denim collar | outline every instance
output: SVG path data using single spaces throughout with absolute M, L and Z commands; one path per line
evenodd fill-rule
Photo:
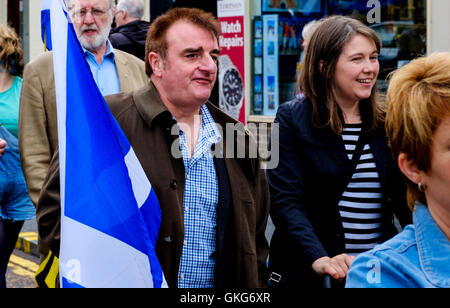
M 438 287 L 445 288 L 450 288 L 450 242 L 445 235 L 440 229 L 432 217 L 427 207 L 422 205 L 417 205 L 413 214 L 413 219 L 416 231 L 416 238 L 420 262 L 424 272 L 430 282 Z

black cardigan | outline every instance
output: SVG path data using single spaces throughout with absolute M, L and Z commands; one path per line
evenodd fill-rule
M 317 128 L 312 125 L 312 102 L 307 98 L 287 102 L 279 107 L 275 121 L 279 126 L 279 138 L 274 134 L 270 143 L 279 142 L 279 167 L 267 171 L 271 197 L 271 216 L 276 228 L 270 246 L 269 272 L 276 272 L 287 286 L 312 286 L 320 281 L 311 268 L 312 263 L 320 257 L 328 256 L 332 257 L 344 252 L 344 233 L 338 207 L 338 202 L 353 172 L 353 166 L 346 153 L 342 137 L 332 132 L 330 128 Z M 386 240 L 398 232 L 394 226 L 394 212 L 402 226 L 411 223 L 411 216 L 406 203 L 406 184 L 388 147 L 385 129 L 369 130 L 363 118 L 363 130 L 360 139 L 368 143 L 373 151 L 383 193 L 383 234 Z

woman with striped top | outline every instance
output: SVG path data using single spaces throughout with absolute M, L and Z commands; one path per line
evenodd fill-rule
M 288 102 L 279 107 L 275 121 L 279 129 L 279 135 L 273 134 L 271 143 L 279 146 L 279 164 L 277 168 L 267 171 L 271 192 L 271 216 L 276 228 L 271 243 L 269 265 L 271 284 L 293 287 L 309 287 L 319 285 L 321 276 L 330 275 L 336 280 L 343 281 L 355 255 L 371 248 L 398 233 L 394 225 L 394 212 L 402 226 L 408 224 L 412 216 L 405 208 L 406 201 L 405 184 L 389 150 L 384 127 L 384 111 L 376 99 L 376 82 L 379 69 L 378 56 L 382 43 L 374 31 L 356 20 L 341 16 L 332 16 L 324 19 L 312 36 L 304 61 L 304 68 L 299 78 L 298 87 L 306 97 Z

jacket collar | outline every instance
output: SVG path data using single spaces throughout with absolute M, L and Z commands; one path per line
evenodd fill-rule
M 419 258 L 423 270 L 429 281 L 438 287 L 445 288 L 450 288 L 450 268 L 449 264 L 450 248 L 450 242 L 438 226 L 432 217 L 427 207 L 423 205 L 417 205 L 413 214 L 413 219 L 416 231 L 416 239 L 418 250 Z
M 171 114 L 163 103 L 157 90 L 152 81 L 150 81 L 147 86 L 137 91 L 133 92 L 133 98 L 139 113 L 149 127 L 153 126 L 155 120 L 159 117 L 165 113 L 168 118 Z
M 157 119 L 161 117 L 168 117 L 172 118 L 172 117 L 169 111 L 162 101 L 158 91 L 152 81 L 150 81 L 147 86 L 137 91 L 133 92 L 133 98 L 139 113 L 149 126 L 152 127 Z M 225 114 L 216 107 L 211 102 L 207 101 L 206 105 L 211 114 L 212 117 L 216 123 L 233 123 L 239 131 L 246 133 L 243 125 Z
M 108 40 L 106 40 L 106 49 L 105 53 L 103 57 L 109 57 L 113 60 L 115 60 L 115 56 L 114 49 L 111 43 L 108 38 Z M 93 53 L 82 46 L 82 49 L 85 55 L 89 54 L 90 55 L 95 58 L 94 54 Z
M 386 176 L 386 165 L 391 154 L 390 153 L 387 147 L 387 138 L 383 129 L 374 130 L 369 130 L 369 123 L 363 119 L 362 124 L 362 130 L 359 141 L 360 142 L 368 143 L 370 146 L 376 162 L 377 170 L 379 174 L 381 183 L 383 187 L 385 186 Z M 331 154 L 342 170 L 347 174 L 351 174 L 353 171 L 353 164 L 348 158 L 342 138 L 334 133 L 329 126 L 324 126 L 326 127 L 320 128 L 314 127 L 313 131 L 324 139 L 325 143 L 328 147 Z M 329 112 L 324 102 L 318 104 L 318 113 L 321 125 L 325 125 L 328 122 Z M 312 108 L 313 108 L 311 100 L 309 98 L 305 98 L 309 103 L 311 121 Z M 365 112 L 364 108 L 360 104 L 360 109 L 362 113 Z M 346 185 L 348 183 L 342 183 Z
M 118 75 L 120 88 L 122 92 L 125 92 L 132 88 L 133 84 L 130 83 L 130 78 L 133 73 L 129 66 L 127 57 L 126 57 L 121 54 L 120 50 L 116 50 L 112 49 L 114 53 L 114 60 Z

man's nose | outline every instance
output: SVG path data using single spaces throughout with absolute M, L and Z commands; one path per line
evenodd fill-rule
M 84 19 L 84 23 L 89 24 L 93 24 L 94 22 L 94 17 L 91 10 L 90 10 L 88 11 L 87 11 Z
M 202 56 L 201 69 L 210 73 L 216 73 L 217 71 L 217 61 L 209 54 L 203 57 Z

